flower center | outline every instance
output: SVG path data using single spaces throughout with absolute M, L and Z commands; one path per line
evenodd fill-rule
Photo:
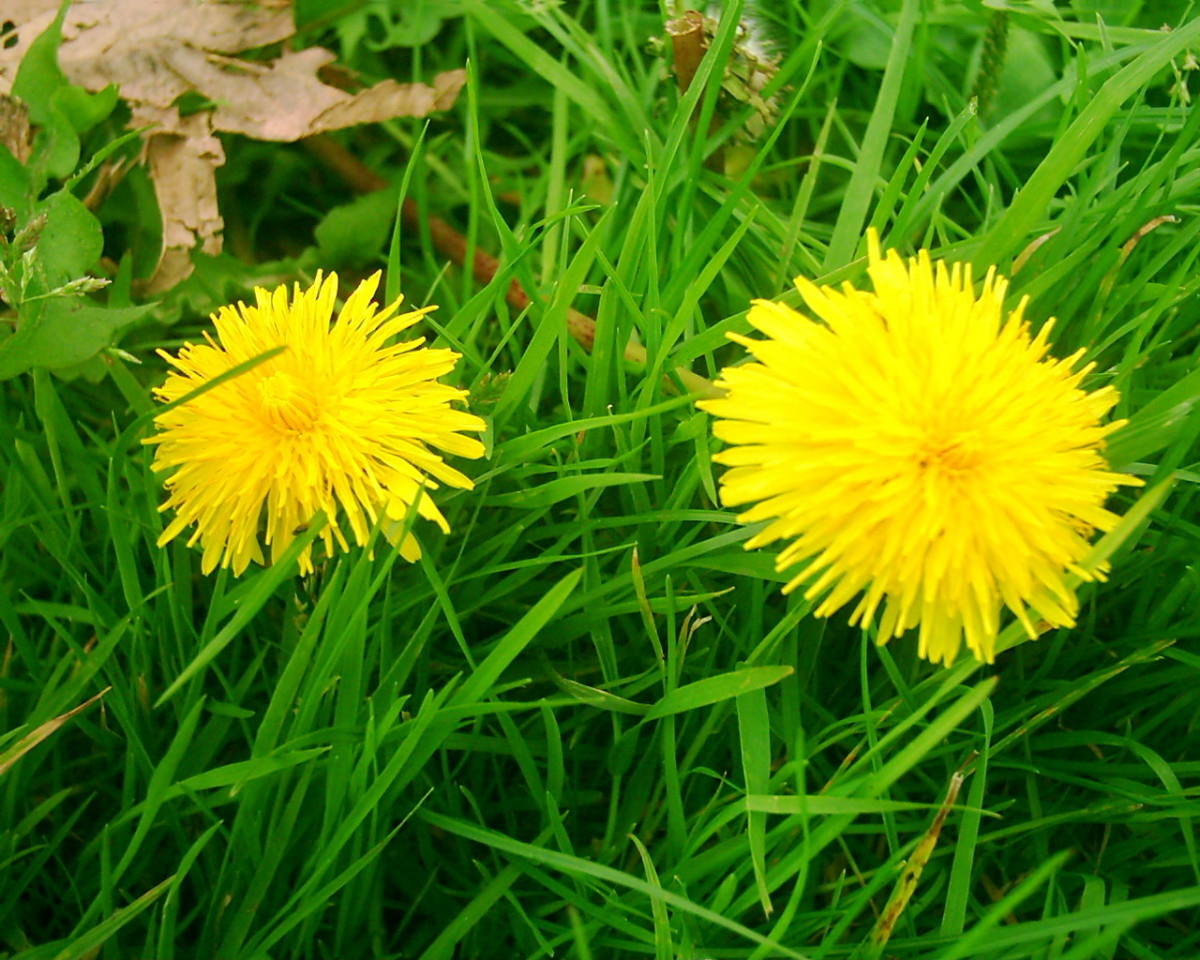
M 285 372 L 276 372 L 266 377 L 258 386 L 266 418 L 270 424 L 281 431 L 300 432 L 309 430 L 316 422 L 319 412 L 317 400 L 311 387 L 308 383 Z
M 924 470 L 934 470 L 947 473 L 957 473 L 970 470 L 980 463 L 982 450 L 976 434 L 970 432 L 964 432 L 947 436 L 926 438 L 919 447 L 917 453 L 917 463 Z

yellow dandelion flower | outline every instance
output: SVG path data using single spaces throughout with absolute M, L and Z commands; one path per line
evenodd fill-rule
M 756 300 L 748 319 L 768 340 L 729 335 L 758 360 L 722 371 L 723 396 L 699 404 L 718 418 L 713 432 L 728 445 L 714 459 L 730 468 L 721 477 L 721 501 L 734 507 L 755 503 L 737 518 L 744 523 L 770 521 L 746 543 L 747 549 L 786 539 L 776 563 L 780 572 L 804 564 L 783 591 L 803 585 L 819 616 L 828 616 L 859 596 L 849 622 L 868 628 L 882 603 L 878 638 L 881 643 L 919 625 L 919 655 L 949 665 L 956 657 L 963 637 L 976 658 L 993 661 L 1002 606 L 1009 609 L 1032 639 L 1039 633 L 1030 612 L 1051 626 L 1072 626 L 1079 606 L 1067 575 L 1093 580 L 1103 572 L 1081 568 L 1092 530 L 1109 530 L 1119 518 L 1102 506 L 1116 486 L 1142 482 L 1108 470 L 1102 454 L 1105 436 L 1121 424 L 1099 422 L 1118 398 L 1111 386 L 1088 392 L 1078 386 L 1093 364 L 1075 370 L 1083 351 L 1061 361 L 1047 355 L 1051 320 L 1033 338 L 1022 317 L 1026 299 L 1003 318 L 1007 282 L 990 269 L 976 298 L 968 266 L 932 264 L 926 251 L 906 263 L 892 250 L 883 258 L 874 232 L 869 235 L 869 274 L 874 290 L 820 288 L 800 277 L 795 284 L 817 322 L 782 304 Z
M 356 544 L 364 545 L 374 524 L 381 521 L 384 534 L 410 562 L 420 555 L 415 538 L 401 533 L 410 507 L 448 533 L 448 524 L 426 491 L 442 483 L 469 490 L 473 483 L 434 451 L 478 459 L 485 450 L 480 442 L 459 432 L 485 430 L 482 419 L 450 406 L 466 394 L 436 380 L 452 370 L 459 355 L 448 349 L 423 349 L 424 338 L 393 342 L 394 336 L 414 324 L 433 307 L 397 315 L 402 297 L 380 311 L 373 299 L 381 274 L 372 275 L 351 294 L 334 320 L 337 277 L 318 274 L 310 288 L 255 289 L 256 305 L 225 306 L 212 317 L 217 336 L 200 345 L 185 344 L 176 357 L 159 351 L 173 368 L 155 396 L 164 403 L 177 400 L 232 368 L 281 345 L 285 350 L 247 372 L 155 417 L 158 433 L 144 442 L 157 445 L 153 470 L 174 470 L 164 483 L 170 496 L 160 509 L 176 512 L 158 540 L 160 547 L 193 526 L 188 546 L 200 541 L 205 574 L 220 564 L 240 576 L 251 561 L 264 562 L 260 534 L 274 562 L 320 510 L 329 521 L 320 534 L 328 555 L 349 549 L 345 527 Z M 300 555 L 300 573 L 313 571 L 310 547 Z

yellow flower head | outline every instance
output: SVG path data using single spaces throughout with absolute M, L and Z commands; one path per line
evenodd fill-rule
M 1031 639 L 1038 635 L 1030 612 L 1051 626 L 1072 626 L 1079 605 L 1066 577 L 1098 578 L 1102 571 L 1081 568 L 1092 530 L 1109 530 L 1118 518 L 1102 506 L 1116 486 L 1141 481 L 1109 471 L 1101 453 L 1105 436 L 1121 424 L 1099 422 L 1118 398 L 1111 386 L 1088 392 L 1078 386 L 1093 365 L 1074 370 L 1083 351 L 1061 361 L 1047 356 L 1050 321 L 1031 339 L 1021 303 L 1004 319 L 1005 280 L 989 270 L 978 298 L 973 293 L 969 266 L 932 264 L 926 251 L 906 263 L 893 251 L 881 257 L 875 232 L 869 235 L 869 273 L 874 293 L 845 284 L 839 292 L 796 278 L 796 286 L 817 322 L 782 304 L 759 299 L 749 313 L 749 322 L 769 339 L 755 340 L 732 334 L 759 361 L 725 369 L 718 384 L 727 394 L 699 405 L 719 418 L 713 430 L 729 446 L 714 457 L 729 467 L 720 480 L 726 506 L 757 503 L 738 517 L 743 522 L 771 521 L 745 544 L 749 548 L 788 539 L 776 562 L 780 571 L 805 563 L 783 591 L 806 583 L 805 598 L 822 598 L 814 613 L 826 617 L 861 594 L 849 621 L 868 627 L 881 604 L 880 643 L 919 625 L 919 655 L 950 665 L 964 638 L 977 658 L 993 661 L 1001 606 L 1008 606 Z
M 248 371 L 155 418 L 159 433 L 144 442 L 157 444 L 153 470 L 175 470 L 164 482 L 170 497 L 159 510 L 175 509 L 175 515 L 158 540 L 160 547 L 193 525 L 189 546 L 199 541 L 203 547 L 202 570 L 207 574 L 219 564 L 240 575 L 252 560 L 263 563 L 260 530 L 274 562 L 320 510 L 329 520 L 321 534 L 327 554 L 349 550 L 343 522 L 357 545 L 364 545 L 375 522 L 408 561 L 420 556 L 415 538 L 401 534 L 410 506 L 448 532 L 448 524 L 425 490 L 438 486 L 434 479 L 470 490 L 471 479 L 446 464 L 436 451 L 477 459 L 485 451 L 478 440 L 458 432 L 485 430 L 482 419 L 450 406 L 466 394 L 436 380 L 453 369 L 459 355 L 448 349 L 422 349 L 423 338 L 393 343 L 394 336 L 416 322 L 433 307 L 397 315 L 401 299 L 380 311 L 373 300 L 380 273 L 361 283 L 333 320 L 338 277 L 318 275 L 308 290 L 255 289 L 255 306 L 224 307 L 212 316 L 217 335 L 201 345 L 184 344 L 177 357 L 159 351 L 174 369 L 154 395 L 163 402 L 176 401 L 232 368 L 281 345 L 287 349 Z M 311 548 L 300 554 L 300 572 L 312 572 Z

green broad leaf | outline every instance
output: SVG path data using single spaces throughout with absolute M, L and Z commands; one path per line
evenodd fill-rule
M 96 306 L 77 297 L 62 297 L 44 301 L 32 320 L 27 320 L 12 336 L 0 343 L 0 380 L 9 379 L 34 368 L 56 369 L 82 363 L 113 343 L 120 331 L 144 317 L 153 309 L 154 304 L 115 309 Z
M 394 187 L 360 197 L 349 203 L 331 209 L 314 230 L 322 262 L 334 267 L 360 268 L 377 263 L 390 234 L 396 216 L 398 189 Z
M 324 26 L 356 10 L 362 6 L 361 0 L 293 0 L 293 17 L 297 31 L 316 26 Z
M 843 29 L 844 33 L 840 43 L 840 52 L 850 62 L 863 70 L 882 71 L 886 68 L 892 47 L 893 36 L 886 22 L 872 11 L 868 13 L 855 3 L 846 9 Z
M 50 105 L 55 92 L 69 84 L 58 63 L 57 55 L 62 39 L 61 27 L 69 3 L 63 2 L 55 19 L 48 28 L 32 42 L 22 59 L 13 82 L 12 93 L 26 104 L 31 121 L 36 124 L 46 125 L 53 121 L 54 108 Z
M 71 280 L 84 276 L 98 261 L 103 249 L 103 235 L 99 221 L 76 197 L 65 191 L 59 191 L 35 206 L 34 215 L 43 214 L 46 219 L 37 244 L 37 257 L 45 276 L 46 289 L 53 289 Z
M 460 14 L 460 4 L 454 3 L 426 2 L 408 5 L 401 5 L 394 9 L 390 23 L 386 24 L 386 35 L 376 40 L 368 41 L 365 45 L 372 50 L 388 50 L 398 47 L 419 47 L 431 42 L 441 29 L 444 16 Z
M 27 216 L 31 201 L 32 183 L 29 171 L 4 147 L 0 144 L 0 204 L 14 211 L 19 222 L 23 222 Z
M 32 164 L 41 176 L 60 177 L 68 176 L 78 163 L 80 152 L 79 135 L 70 118 L 55 100 L 55 94 L 70 86 L 58 64 L 57 53 L 62 40 L 61 27 L 68 4 L 64 2 L 52 24 L 32 42 L 20 64 L 13 82 L 12 94 L 27 105 L 30 120 L 38 129 L 34 139 L 34 153 Z
M 115 85 L 111 84 L 94 94 L 75 86 L 65 86 L 55 90 L 51 97 L 51 107 L 67 119 L 76 133 L 82 133 L 94 127 L 105 120 L 112 112 L 119 100 L 118 91 Z
M 1040 35 L 1018 27 L 1010 27 L 1005 65 L 991 109 L 991 116 L 1005 117 L 1033 102 L 1059 79 L 1047 51 L 1047 43 Z M 1057 113 L 1052 105 L 1046 104 L 1017 131 L 1018 135 L 1035 130 L 1040 122 L 1053 123 Z
M 1136 16 L 1137 7 L 1128 3 L 1127 0 L 1072 0 L 1070 5 L 1076 16 L 1082 21 L 1094 21 L 1098 18 L 1110 25 L 1124 25 L 1128 23 Z
M 39 177 L 39 187 L 44 187 L 48 178 L 66 178 L 78 165 L 81 149 L 79 138 L 68 118 L 60 112 L 54 110 L 49 121 L 40 127 L 34 137 L 34 152 L 31 158 L 31 165 Z
M 655 704 L 646 715 L 647 720 L 698 709 L 725 700 L 731 699 L 777 683 L 795 672 L 792 666 L 765 666 L 741 669 L 688 684 L 671 691 Z

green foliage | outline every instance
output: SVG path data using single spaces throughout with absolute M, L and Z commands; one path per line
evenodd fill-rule
M 150 313 L 151 306 L 98 306 L 88 297 L 108 282 L 90 277 L 104 249 L 100 220 L 71 192 L 87 170 L 77 171 L 81 155 L 81 136 L 107 119 L 118 103 L 117 88 L 110 86 L 94 94 L 69 84 L 56 62 L 66 3 L 51 26 L 31 44 L 15 76 L 12 93 L 25 110 L 19 115 L 36 129 L 30 155 L 24 166 L 4 147 L 0 147 L 0 199 L 5 221 L 0 230 L 0 296 L 13 311 L 0 335 L 0 381 L 34 369 L 61 369 L 83 364 L 114 342 L 119 332 Z M 87 165 L 88 170 L 129 137 L 110 143 Z M 56 191 L 45 193 L 49 182 L 71 178 Z
M 28 55 L 17 87 L 38 132 L 27 164 L 0 149 L 9 335 L 0 350 L 0 595 L 0 956 L 117 958 L 844 957 L 871 956 L 873 927 L 958 771 L 964 784 L 885 950 L 888 957 L 1184 960 L 1200 953 L 1198 547 L 1200 114 L 1181 99 L 1200 24 L 1188 4 L 844 1 L 744 5 L 776 47 L 778 124 L 736 156 L 733 146 L 756 109 L 721 99 L 721 56 L 739 39 L 734 18 L 722 18 L 690 89 L 683 94 L 646 41 L 662 31 L 661 7 L 632 1 L 297 3 L 305 42 L 319 38 L 367 78 L 421 79 L 470 62 L 469 87 L 449 115 L 346 131 L 341 141 L 395 187 L 360 199 L 307 152 L 230 137 L 219 186 L 231 254 L 196 258 L 196 273 L 153 309 L 133 294 L 154 209 L 136 172 L 94 210 L 79 201 L 105 151 L 123 150 L 110 95 L 73 92 L 55 66 L 56 25 Z M 1090 386 L 1116 385 L 1127 424 L 1111 439 L 1110 460 L 1149 482 L 1114 505 L 1129 521 L 1104 542 L 1110 581 L 1083 587 L 1080 624 L 944 670 L 917 660 L 912 637 L 877 647 L 839 616 L 819 621 L 801 596 L 782 597 L 771 553 L 742 549 L 751 532 L 717 502 L 709 423 L 671 373 L 681 366 L 707 377 L 744 354 L 726 343 L 755 296 L 799 302 L 789 278 L 859 279 L 867 225 L 896 247 L 999 268 L 1035 325 L 1055 315 L 1054 353 L 1088 352 Z M 319 267 L 352 276 L 389 265 L 401 264 L 407 302 L 441 304 L 420 330 L 464 355 L 455 376 L 490 423 L 488 459 L 463 465 L 476 490 L 436 492 L 453 534 L 428 538 L 414 566 L 380 546 L 342 556 L 301 581 L 291 565 L 315 523 L 278 566 L 204 578 L 183 538 L 159 549 L 161 491 L 144 438 L 164 366 L 153 351 L 200 339 L 210 310 Z M 502 260 L 496 279 L 482 285 L 439 253 L 428 223 L 392 230 L 399 192 Z M 1007 62 L 986 112 L 972 107 L 993 10 L 1008 10 Z M 111 351 L 98 378 L 66 381 L 47 372 L 93 357 L 117 338 L 141 366 Z M 103 253 L 123 263 L 103 307 L 80 287 Z M 568 307 L 596 320 L 590 352 L 567 334 Z M 504 298 L 514 277 L 533 299 L 518 312 Z M 611 190 L 585 197 L 585 166 Z M 623 359 L 631 339 L 645 349 L 644 365 Z
M 359 269 L 378 262 L 385 245 L 392 235 L 397 209 L 398 189 L 388 189 L 363 196 L 328 211 L 313 232 L 319 254 L 324 262 L 343 264 L 348 267 Z

